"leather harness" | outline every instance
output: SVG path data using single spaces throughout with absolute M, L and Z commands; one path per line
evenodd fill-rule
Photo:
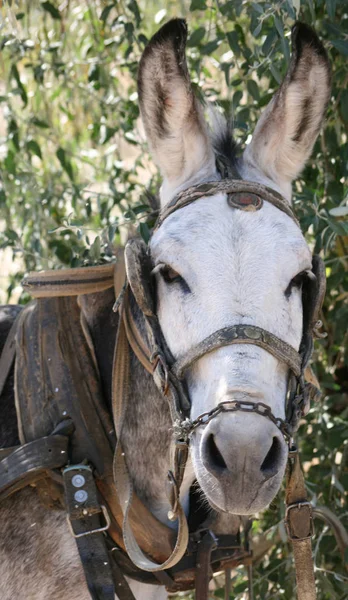
M 78 546 L 92 599 L 107 600 L 114 597 L 116 580 L 117 593 L 121 599 L 130 600 L 132 594 L 123 574 L 164 585 L 171 591 L 193 588 L 195 576 L 198 600 L 207 599 L 210 565 L 213 571 L 242 563 L 251 564 L 250 552 L 229 536 L 215 537 L 208 531 L 191 536 L 179 497 L 192 432 L 223 411 L 250 411 L 272 420 L 280 430 L 290 445 L 286 495 L 286 525 L 294 550 L 299 600 L 316 600 L 311 550 L 312 510 L 307 498 L 298 455 L 292 439 L 301 418 L 308 411 L 310 399 L 318 390 L 305 380 L 313 345 L 313 332 L 318 335 L 318 317 L 325 291 L 325 271 L 321 259 L 313 255 L 313 275 L 303 289 L 303 336 L 299 351 L 267 331 L 254 325 L 237 325 L 219 330 L 206 338 L 186 354 L 175 360 L 167 346 L 156 315 L 154 290 L 150 273 L 152 266 L 148 249 L 140 239 L 127 242 L 124 254 L 126 282 L 122 287 L 122 268 L 113 265 L 30 274 L 22 285 L 37 301 L 21 312 L 9 337 L 10 341 L 0 360 L 0 392 L 16 355 L 16 398 L 21 447 L 0 454 L 0 500 L 34 481 L 41 495 L 64 503 L 68 513 L 70 526 Z M 122 448 L 122 434 L 130 373 L 130 349 L 153 377 L 156 385 L 168 402 L 172 421 L 173 439 L 171 467 L 167 475 L 166 487 L 170 508 L 168 515 L 178 526 L 173 550 L 172 531 L 157 521 L 134 494 Z M 191 422 L 189 415 L 190 403 L 184 380 L 186 371 L 203 356 L 223 346 L 246 343 L 259 346 L 287 365 L 290 373 L 286 403 L 286 420 L 276 417 L 266 404 L 235 401 L 224 402 Z M 92 341 L 76 299 L 80 294 L 105 291 L 114 286 L 116 301 L 113 309 L 120 314 L 113 364 L 112 395 L 113 425 L 101 399 Z M 259 184 L 233 180 L 222 180 L 194 186 L 176 196 L 160 214 L 154 232 L 174 212 L 203 197 L 224 193 L 231 208 L 250 212 L 260 210 L 264 201 L 269 202 L 298 223 L 287 201 L 273 191 Z M 57 365 L 39 362 L 37 345 L 41 345 L 40 356 L 54 356 L 54 350 L 58 344 L 63 354 L 60 377 L 63 395 L 55 397 L 53 382 Z M 47 402 L 47 382 L 51 384 L 50 421 L 44 428 L 37 416 L 28 425 L 24 415 L 39 415 L 40 402 Z M 39 393 L 37 403 L 21 378 L 34 365 Z M 133 298 L 142 315 L 147 335 L 141 334 L 130 305 Z M 155 539 L 167 540 L 168 551 L 156 553 L 152 532 L 157 531 Z M 77 361 L 68 350 L 76 347 L 76 331 L 83 358 Z M 48 323 L 51 329 L 54 322 L 57 339 L 50 339 Z M 88 383 L 87 399 L 80 382 L 85 379 Z M 76 396 L 64 410 L 72 390 Z M 180 578 L 180 564 L 185 573 L 187 577 Z M 65 491 L 65 499 L 60 498 L 62 486 Z

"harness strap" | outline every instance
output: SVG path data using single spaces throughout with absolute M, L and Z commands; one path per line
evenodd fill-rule
M 103 532 L 108 529 L 110 522 L 106 509 L 99 504 L 96 487 L 91 468 L 85 465 L 78 464 L 65 468 L 63 472 L 66 506 L 68 514 L 68 523 L 70 530 L 76 541 L 87 584 L 92 600 L 114 600 L 115 593 L 111 566 Z
M 53 475 L 52 470 L 57 469 L 66 464 L 68 456 L 68 447 L 69 439 L 67 435 L 61 435 L 57 434 L 48 436 L 28 443 L 15 449 L 14 451 L 6 455 L 0 462 L 0 501 L 11 495 L 15 492 L 39 480 Z
M 236 344 L 250 344 L 259 346 L 271 354 L 280 361 L 286 364 L 298 378 L 301 374 L 301 358 L 298 352 L 291 346 L 273 334 L 259 327 L 252 325 L 243 325 L 240 324 L 223 328 L 213 333 L 191 349 L 182 357 L 175 362 L 171 369 L 178 379 L 182 379 L 186 370 L 192 366 L 195 362 L 205 355 L 219 348 Z
M 113 287 L 114 283 L 114 277 L 115 263 L 93 267 L 64 269 L 62 277 L 59 270 L 48 270 L 41 273 L 31 272 L 22 282 L 23 287 L 33 298 L 47 297 L 78 296 L 76 295 L 98 292 Z
M 185 514 L 179 500 L 177 498 L 176 511 L 176 516 L 178 520 L 178 529 L 176 543 L 170 556 L 160 564 L 149 558 L 144 554 L 135 538 L 130 524 L 129 513 L 132 503 L 133 487 L 128 472 L 122 447 L 122 431 L 128 396 L 130 357 L 129 346 L 123 318 L 124 305 L 120 309 L 121 316 L 116 345 L 113 368 L 112 400 L 115 428 L 118 441 L 114 459 L 114 479 L 124 517 L 123 524 L 123 537 L 126 550 L 129 556 L 136 566 L 144 570 L 153 572 L 170 568 L 176 564 L 183 556 L 187 548 L 189 533 Z
M 303 473 L 301 468 L 299 455 L 296 448 L 290 450 L 287 471 L 286 494 L 286 518 L 285 523 L 289 538 L 292 544 L 295 566 L 297 585 L 297 596 L 298 600 L 316 600 L 316 594 L 313 557 L 312 558 L 311 538 L 313 534 L 313 517 L 311 504 L 308 502 Z
M 200 544 L 197 554 L 196 574 L 195 583 L 195 597 L 200 600 L 208 600 L 209 596 L 209 583 L 212 575 L 211 570 L 211 555 L 214 548 L 216 548 L 217 540 L 211 531 L 208 531 L 203 538 Z

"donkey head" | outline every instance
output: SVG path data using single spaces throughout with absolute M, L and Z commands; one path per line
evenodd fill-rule
M 298 227 L 288 216 L 266 201 L 260 211 L 250 213 L 230 208 L 223 193 L 191 204 L 170 215 L 152 237 L 150 246 L 157 286 L 157 313 L 167 343 L 174 357 L 179 357 L 216 330 L 236 324 L 252 324 L 268 330 L 298 350 L 302 334 L 302 282 L 311 267 L 311 253 Z M 242 179 L 267 185 L 291 201 L 291 182 L 299 174 L 310 154 L 321 125 L 330 92 L 330 69 L 325 51 L 312 29 L 302 24 L 295 24 L 292 35 L 293 52 L 289 70 L 281 86 L 261 116 L 250 143 L 240 159 L 233 156 L 234 145 L 225 126 L 219 123 L 215 131 L 210 132 L 204 120 L 202 108 L 193 93 L 185 57 L 187 30 L 185 21 L 177 19 L 169 22 L 152 38 L 141 59 L 138 84 L 141 113 L 152 154 L 162 173 L 161 206 L 165 206 L 176 193 L 194 184 L 220 179 L 215 160 L 216 152 L 223 153 Z M 267 506 L 276 494 L 283 476 L 287 457 L 287 446 L 278 428 L 271 421 L 252 413 L 235 412 L 220 414 L 192 434 L 191 453 L 196 478 L 210 504 L 217 509 L 239 514 L 250 514 Z M 270 406 L 274 415 L 284 418 L 288 368 L 263 349 L 252 345 L 234 345 L 218 349 L 202 357 L 186 372 L 186 381 L 191 403 L 191 419 L 227 400 L 262 402 Z

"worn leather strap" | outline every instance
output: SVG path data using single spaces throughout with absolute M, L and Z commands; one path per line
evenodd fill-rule
M 22 282 L 23 287 L 33 298 L 49 297 L 76 296 L 82 294 L 92 293 L 104 290 L 113 287 L 114 283 L 115 262 L 110 264 L 93 267 L 89 267 L 65 269 L 62 272 L 58 270 L 49 270 L 39 273 L 33 272 L 29 273 Z
M 33 482 L 52 475 L 52 470 L 57 469 L 66 464 L 68 457 L 68 444 L 69 440 L 67 435 L 51 435 L 28 443 L 15 449 L 14 451 L 4 457 L 0 462 L 0 501 Z
M 160 564 L 149 558 L 144 554 L 136 540 L 130 525 L 129 514 L 132 502 L 133 487 L 128 472 L 122 447 L 122 430 L 128 395 L 130 360 L 129 346 L 123 318 L 123 306 L 120 307 L 121 316 L 116 345 L 113 368 L 112 398 L 114 422 L 118 441 L 114 461 L 114 475 L 115 483 L 124 516 L 123 527 L 123 538 L 127 553 L 136 566 L 144 570 L 153 572 L 170 568 L 176 564 L 182 557 L 186 550 L 188 542 L 188 527 L 185 514 L 179 500 L 177 504 L 177 511 L 178 529 L 176 542 L 173 550 L 169 558 Z
M 92 469 L 85 465 L 73 465 L 64 469 L 63 474 L 66 507 L 68 515 L 68 522 L 71 532 L 75 538 L 90 595 L 93 600 L 114 600 L 115 593 L 111 566 L 103 532 L 110 524 L 105 522 L 106 511 L 102 509 L 98 500 L 97 490 L 93 476 Z
M 250 344 L 258 346 L 262 348 L 271 354 L 280 361 L 286 364 L 298 378 L 301 374 L 301 358 L 298 352 L 291 346 L 273 334 L 259 327 L 252 325 L 238 325 L 223 328 L 215 332 L 196 345 L 172 365 L 171 370 L 179 379 L 182 379 L 186 370 L 192 366 L 195 362 L 205 355 L 219 348 L 236 344 Z
M 221 194 L 234 194 L 242 192 L 254 194 L 269 202 L 286 214 L 300 227 L 299 223 L 288 201 L 274 191 L 259 183 L 229 179 L 224 179 L 219 181 L 213 181 L 190 187 L 181 192 L 172 199 L 161 211 L 155 226 L 154 231 L 158 229 L 166 218 L 171 214 L 180 209 L 203 197 Z
M 217 540 L 210 530 L 207 532 L 201 541 L 197 554 L 197 556 L 195 586 L 195 597 L 200 600 L 208 600 L 209 596 L 209 583 L 212 576 L 211 567 L 211 555 L 214 548 L 216 548 Z
M 287 471 L 286 494 L 286 526 L 289 538 L 292 544 L 294 556 L 297 585 L 297 596 L 298 600 L 316 600 L 316 592 L 314 572 L 314 564 L 312 555 L 311 538 L 313 531 L 313 523 L 312 508 L 307 499 L 304 478 L 301 468 L 299 455 L 297 450 L 289 451 L 289 457 Z

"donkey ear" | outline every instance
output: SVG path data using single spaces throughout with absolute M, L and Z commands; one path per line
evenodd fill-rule
M 331 86 L 331 74 L 329 62 L 325 49 L 312 28 L 302 23 L 297 22 L 292 30 L 292 55 L 288 72 L 281 86 L 259 119 L 251 142 L 244 153 L 244 159 L 246 164 L 261 171 L 281 187 L 287 191 L 292 180 L 296 178 L 310 155 L 321 126 L 329 99 Z
M 141 114 L 146 134 L 154 159 L 171 188 L 178 187 L 194 177 L 202 169 L 215 171 L 214 157 L 201 107 L 193 92 L 186 62 L 185 51 L 187 36 L 186 22 L 181 19 L 173 19 L 164 25 L 153 37 L 146 48 L 140 61 L 138 77 L 138 91 Z

